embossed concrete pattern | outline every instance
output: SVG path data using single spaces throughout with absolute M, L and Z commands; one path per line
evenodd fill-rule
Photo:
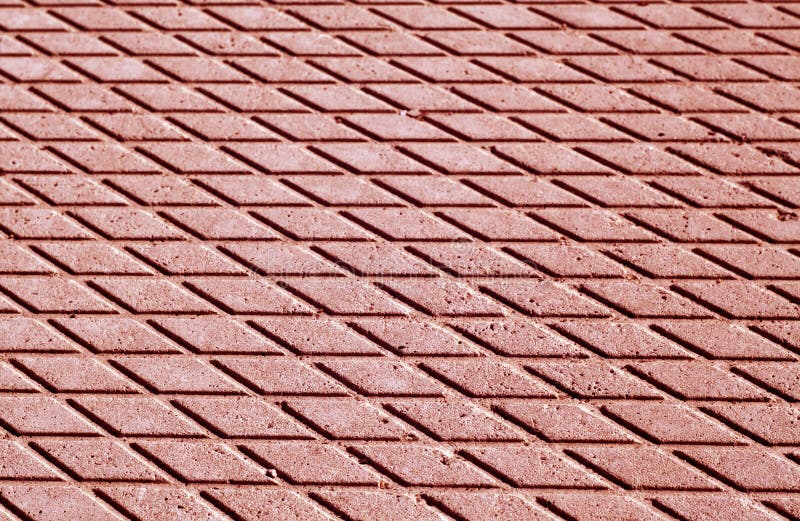
M 52 521 L 163 520 L 376 521 L 772 521 L 800 519 L 800 6 L 793 2 L 393 0 L 338 1 L 172 0 L 0 0 L 0 520 Z

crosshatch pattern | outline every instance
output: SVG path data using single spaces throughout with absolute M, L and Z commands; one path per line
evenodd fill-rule
M 165 0 L 0 0 L 0 519 L 19 520 L 558 520 L 800 520 L 800 117 L 800 8 L 794 2 L 402 2 L 200 0 L 178 4 Z

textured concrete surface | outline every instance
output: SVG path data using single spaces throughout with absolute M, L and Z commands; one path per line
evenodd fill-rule
M 800 9 L 794 2 L 375 1 L 357 3 L 236 0 L 0 0 L 0 519 L 47 521 L 164 520 L 767 521 L 800 520 Z

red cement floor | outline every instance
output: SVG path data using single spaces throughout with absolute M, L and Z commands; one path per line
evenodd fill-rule
M 0 0 L 0 414 L 0 519 L 48 521 L 182 520 L 741 521 L 800 520 L 800 72 L 800 6 L 791 2 L 716 3 L 421 2 L 312 3 L 205 0 L 176 5 L 167 0 Z

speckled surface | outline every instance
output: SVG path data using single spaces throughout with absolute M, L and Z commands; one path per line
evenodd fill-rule
M 470 521 L 772 521 L 800 519 L 800 91 L 800 9 L 795 2 L 364 1 L 358 2 L 211 0 L 0 0 L 0 519 L 44 521 L 314 521 L 445 520 Z

